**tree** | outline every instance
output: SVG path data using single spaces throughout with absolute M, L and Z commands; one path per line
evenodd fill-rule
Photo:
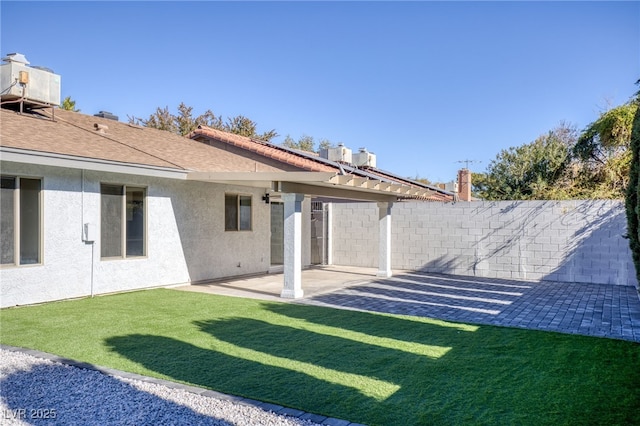
M 129 123 L 169 131 L 183 136 L 187 135 L 201 125 L 237 134 L 262 140 L 267 142 L 278 136 L 277 132 L 273 129 L 263 133 L 257 133 L 257 124 L 253 121 L 246 117 L 241 115 L 223 121 L 221 117 L 217 116 L 210 110 L 199 116 L 193 117 L 193 108 L 182 103 L 178 107 L 178 115 L 175 115 L 170 112 L 168 107 L 162 108 L 157 108 L 155 113 L 151 114 L 148 119 L 145 119 L 129 116 Z
M 473 189 L 480 197 L 492 200 L 554 199 L 566 197 L 556 184 L 566 178 L 565 171 L 571 160 L 570 151 L 576 139 L 576 129 L 562 122 L 558 127 L 528 144 L 503 150 L 491 161 L 485 174 L 474 174 L 473 179 Z
M 200 125 L 203 125 L 208 127 L 221 129 L 224 126 L 221 118 L 216 116 L 211 110 L 208 110 L 203 114 L 195 118 L 192 117 L 192 112 L 193 108 L 187 106 L 182 102 L 178 107 L 179 115 L 174 117 L 175 124 L 176 124 L 178 133 L 183 136 L 187 135 L 194 130 Z
M 220 130 L 224 130 L 233 133 L 248 137 L 250 137 L 269 142 L 273 138 L 278 136 L 277 132 L 273 129 L 267 132 L 260 134 L 258 134 L 256 130 L 257 124 L 253 121 L 244 116 L 240 115 L 229 119 L 223 124 Z
M 71 111 L 76 112 L 80 112 L 80 109 L 76 109 L 75 107 L 76 105 L 76 101 L 72 100 L 70 96 L 66 96 L 68 97 L 64 98 L 59 108 L 63 110 Z
M 640 108 L 636 108 L 632 126 L 630 145 L 631 159 L 628 185 L 626 189 L 625 200 L 626 213 L 628 226 L 627 234 L 638 280 L 640 283 Z M 636 95 L 636 100 L 640 99 L 640 90 Z M 635 83 L 640 85 L 640 79 Z
M 332 142 L 327 139 L 321 139 L 319 142 L 318 147 L 318 151 L 322 150 L 323 149 L 327 149 L 332 148 L 336 146 Z
M 573 154 L 580 164 L 577 171 L 581 186 L 589 189 L 591 193 L 601 198 L 622 198 L 629 179 L 629 172 L 631 164 L 631 142 L 632 124 L 638 108 L 638 97 L 626 103 L 602 113 L 598 119 L 587 126 L 578 140 L 573 150 Z
M 281 145 L 288 148 L 305 151 L 319 153 L 322 149 L 326 149 L 331 148 L 337 146 L 327 139 L 320 139 L 316 147 L 315 139 L 311 136 L 304 134 L 297 141 L 293 139 L 290 135 L 287 135 Z
M 292 149 L 294 149 L 311 152 L 315 152 L 315 142 L 313 137 L 304 134 L 296 141 L 289 135 L 286 136 L 284 141 L 282 142 L 282 146 Z
M 140 124 L 146 127 L 149 127 L 161 130 L 169 131 L 173 133 L 179 133 L 178 131 L 179 127 L 176 123 L 176 117 L 170 112 L 167 106 L 163 109 L 158 107 L 155 113 L 150 115 L 147 120 L 141 119 L 137 119 L 130 117 L 128 122 L 132 123 L 134 119 L 136 121 L 132 124 Z

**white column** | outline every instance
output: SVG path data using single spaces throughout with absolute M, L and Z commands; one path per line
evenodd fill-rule
M 326 230 L 326 249 L 327 257 L 326 261 L 327 265 L 333 265 L 333 223 L 333 219 L 332 215 L 333 211 L 333 203 L 325 203 L 326 209 L 326 224 L 325 222 Z
M 286 193 L 281 195 L 284 202 L 284 283 L 281 297 L 286 298 L 299 298 L 303 296 L 301 273 L 302 271 L 302 202 L 304 199 L 304 194 Z
M 391 212 L 392 202 L 378 202 L 379 218 L 379 259 L 377 277 L 392 277 L 391 264 Z

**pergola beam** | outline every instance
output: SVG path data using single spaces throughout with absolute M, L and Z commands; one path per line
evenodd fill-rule
M 394 202 L 398 197 L 394 194 L 386 194 L 378 192 L 374 192 L 358 191 L 339 187 L 321 186 L 292 182 L 276 182 L 273 188 L 276 192 L 293 193 L 300 193 L 313 196 L 348 199 L 363 201 L 380 202 Z

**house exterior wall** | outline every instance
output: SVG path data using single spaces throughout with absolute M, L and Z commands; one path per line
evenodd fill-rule
M 4 266 L 0 269 L 0 305 L 3 307 L 85 296 L 95 294 L 195 282 L 230 276 L 265 272 L 269 270 L 270 242 L 270 206 L 261 201 L 264 189 L 89 171 L 80 170 L 2 162 L 2 174 L 42 178 L 42 208 L 43 242 L 42 263 L 38 265 Z M 146 257 L 101 260 L 100 253 L 100 188 L 101 182 L 146 187 L 147 241 L 147 253 Z M 252 231 L 224 232 L 224 192 L 252 195 Z M 94 223 L 98 232 L 95 244 L 82 242 L 83 223 Z
M 392 209 L 392 268 L 496 278 L 556 281 L 621 285 L 637 285 L 628 240 L 622 237 L 626 231 L 626 219 L 623 202 L 606 200 L 587 200 L 583 201 L 510 201 L 501 202 L 443 203 L 408 202 L 395 203 Z M 378 256 L 378 230 L 377 205 L 372 203 L 333 204 L 332 230 L 333 264 L 376 267 Z

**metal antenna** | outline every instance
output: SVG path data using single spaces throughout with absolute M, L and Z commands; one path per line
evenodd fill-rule
M 476 163 L 481 163 L 481 161 L 466 159 L 464 160 L 455 161 L 458 163 L 465 163 L 465 168 L 468 169 L 469 169 L 469 164 Z

